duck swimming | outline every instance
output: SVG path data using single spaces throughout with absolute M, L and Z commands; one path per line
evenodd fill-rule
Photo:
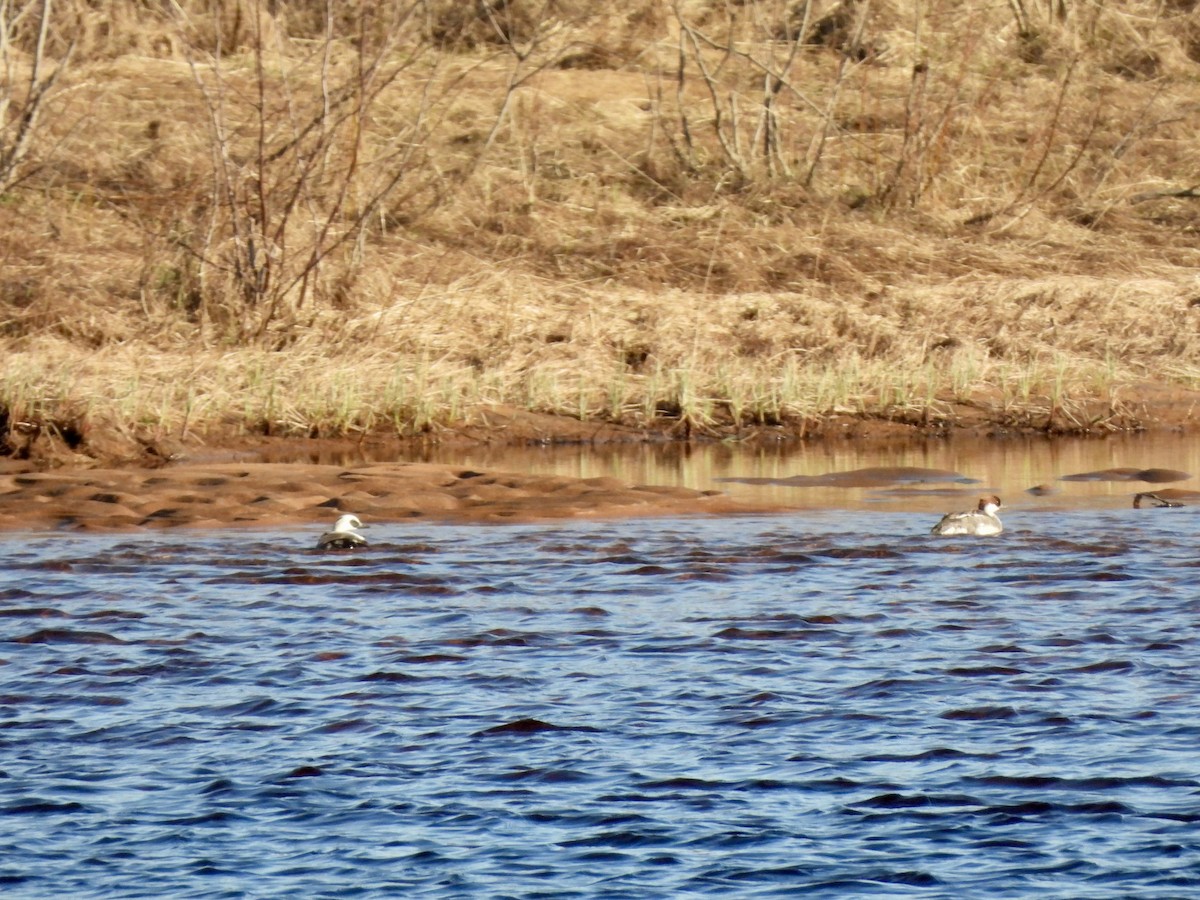
M 1163 498 L 1157 494 L 1152 492 L 1142 492 L 1135 494 L 1133 501 L 1133 509 L 1142 508 L 1144 503 L 1151 508 L 1181 508 L 1184 504 Z
M 1003 525 L 996 514 L 1001 505 L 1000 497 L 993 495 L 980 498 L 977 510 L 946 514 L 933 528 L 931 533 L 937 535 L 968 535 L 987 536 L 999 534 L 1003 529 Z
M 367 527 L 354 514 L 345 514 L 338 519 L 332 530 L 321 535 L 317 544 L 317 549 L 323 550 L 348 549 L 367 546 L 367 541 L 362 535 L 357 533 L 356 529 Z

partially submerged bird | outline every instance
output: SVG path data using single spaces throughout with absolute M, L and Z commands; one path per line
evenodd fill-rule
M 1153 492 L 1142 492 L 1135 494 L 1133 501 L 1133 508 L 1142 508 L 1144 502 L 1149 508 L 1181 508 L 1184 504 L 1166 499 Z
M 355 530 L 367 527 L 354 514 L 345 514 L 338 519 L 332 530 L 321 535 L 317 544 L 317 549 L 325 550 L 340 549 L 349 549 L 367 546 L 367 540 Z
M 992 495 L 980 498 L 977 509 L 971 511 L 951 513 L 944 516 L 933 528 L 931 533 L 937 535 L 971 535 L 986 536 L 1000 534 L 1004 527 L 996 514 L 1001 505 L 1000 497 Z

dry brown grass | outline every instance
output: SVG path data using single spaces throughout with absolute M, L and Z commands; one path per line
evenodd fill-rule
M 381 17 L 326 19 L 319 5 L 189 2 L 181 19 L 118 0 L 104 5 L 60 2 L 50 52 L 72 55 L 46 106 L 26 170 L 0 201 L 0 432 L 20 421 L 68 421 L 130 433 L 186 436 L 216 429 L 331 434 L 383 428 L 409 433 L 465 422 L 489 403 L 632 424 L 671 421 L 689 430 L 761 424 L 801 425 L 844 413 L 946 421 L 972 403 L 994 421 L 1085 428 L 1140 421 L 1135 386 L 1147 382 L 1193 387 L 1200 371 L 1197 197 L 1189 193 L 1200 153 L 1200 3 L 1182 2 L 970 4 L 885 1 L 805 3 L 688 0 L 662 5 L 515 0 L 483 18 L 450 1 L 412 3 L 404 29 Z M 31 34 L 16 32 L 6 61 L 19 73 L 31 62 Z M 371 85 L 357 74 L 365 59 L 379 65 Z

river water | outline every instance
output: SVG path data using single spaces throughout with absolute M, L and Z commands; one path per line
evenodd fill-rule
M 1104 439 L 1073 440 L 1032 437 L 974 440 L 933 440 L 865 446 L 854 441 L 829 440 L 799 448 L 790 445 L 745 447 L 734 443 L 701 445 L 538 447 L 441 451 L 434 447 L 423 459 L 485 470 L 496 468 L 580 477 L 614 475 L 633 483 L 677 484 L 700 489 L 716 487 L 748 501 L 821 509 L 907 510 L 934 513 L 974 505 L 980 492 L 999 493 L 1009 508 L 1039 510 L 1128 507 L 1133 493 L 1170 486 L 1200 491 L 1200 441 L 1193 435 L 1117 435 Z M 778 483 L 798 475 L 810 478 L 862 469 L 899 467 L 935 469 L 962 474 L 964 481 L 864 485 L 860 487 L 796 486 Z M 1111 481 L 1062 481 L 1063 477 L 1117 468 L 1180 470 L 1194 477 L 1170 485 Z M 750 485 L 726 479 L 753 478 L 768 482 Z M 1045 494 L 1030 494 L 1029 489 L 1041 486 L 1049 489 Z
M 857 491 L 820 495 L 818 507 L 772 516 L 560 523 L 516 526 L 375 525 L 368 551 L 318 555 L 307 530 L 0 536 L 0 883 L 7 897 L 660 897 L 1180 898 L 1200 896 L 1200 571 L 1195 542 L 1200 508 L 1131 510 L 1128 485 L 1063 482 L 1052 498 L 1012 497 L 1004 535 L 989 539 L 933 539 L 926 505 L 948 499 Z M 1190 460 L 1144 452 L 1110 464 L 1185 468 Z M 1004 487 L 1051 476 L 1034 463 Z M 979 487 L 998 480 L 979 462 Z

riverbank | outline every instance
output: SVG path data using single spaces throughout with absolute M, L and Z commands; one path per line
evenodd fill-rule
M 913 429 L 856 430 L 848 421 L 843 436 L 773 441 L 763 434 L 739 440 L 635 440 L 639 435 L 613 432 L 596 441 L 506 443 L 460 434 L 456 442 L 419 444 L 378 436 L 353 440 L 250 437 L 224 445 L 178 444 L 172 453 L 102 464 L 93 459 L 50 467 L 37 460 L 0 459 L 0 531 L 140 531 L 178 528 L 267 530 L 283 527 L 327 528 L 341 512 L 353 512 L 371 523 L 511 523 L 598 518 L 669 517 L 828 510 L 940 514 L 952 509 L 972 507 L 981 494 L 999 494 L 1019 530 L 1032 512 L 1131 507 L 1134 495 L 1147 490 L 1190 506 L 1200 494 L 1192 473 L 1200 472 L 1200 441 L 1194 431 L 1119 433 L 1080 438 L 1030 434 L 958 431 L 930 438 Z
M 878 446 L 937 440 L 1048 437 L 1100 438 L 1122 434 L 1190 434 L 1200 429 L 1200 391 L 1143 381 L 1124 389 L 1119 410 L 1108 401 L 1071 401 L 1060 409 L 1019 415 L 985 397 L 943 405 L 937 410 L 892 410 L 886 413 L 848 411 L 772 425 L 709 421 L 700 426 L 675 416 L 658 416 L 639 425 L 546 414 L 510 406 L 482 406 L 457 421 L 433 424 L 416 434 L 384 428 L 314 431 L 311 435 L 271 434 L 271 429 L 252 429 L 234 416 L 222 428 L 211 424 L 195 428 L 166 429 L 98 419 L 9 421 L 7 438 L 0 442 L 0 468 L 23 473 L 61 469 L 146 468 L 217 461 L 274 462 L 408 459 L 488 448 L 500 451 L 530 447 L 676 447 L 681 449 L 719 443 L 746 448 L 795 449 L 825 445 Z
M 1178 4 L 1075 8 L 1045 18 L 1004 3 L 952 17 L 908 0 L 881 2 L 614 4 L 558 0 L 547 17 L 525 4 L 416 3 L 426 18 L 398 21 L 367 10 L 353 23 L 301 1 L 224 18 L 207 4 L 184 0 L 161 12 L 120 0 L 100 10 L 79 1 L 48 6 L 42 37 L 27 18 L 13 23 L 11 65 L 33 88 L 2 97 L 29 130 L 0 137 L 21 152 L 0 159 L 0 458 L 51 466 L 153 465 L 205 447 L 235 448 L 259 438 L 394 441 L 400 446 L 686 440 L 793 442 L 958 434 L 1097 434 L 1194 427 L 1200 387 L 1200 292 L 1195 191 L 1180 174 L 1196 169 L 1200 12 Z
M 419 519 L 446 522 L 509 523 L 574 518 L 731 514 L 770 511 L 767 505 L 734 501 L 724 492 L 667 485 L 638 485 L 613 477 L 576 478 L 497 471 L 476 471 L 465 467 L 416 463 L 385 463 L 348 466 L 290 463 L 240 463 L 176 464 L 153 470 L 130 468 L 21 472 L 19 464 L 0 464 L 0 531 L 113 531 L 172 528 L 265 528 L 306 524 L 330 526 L 340 512 L 353 512 L 369 524 Z

